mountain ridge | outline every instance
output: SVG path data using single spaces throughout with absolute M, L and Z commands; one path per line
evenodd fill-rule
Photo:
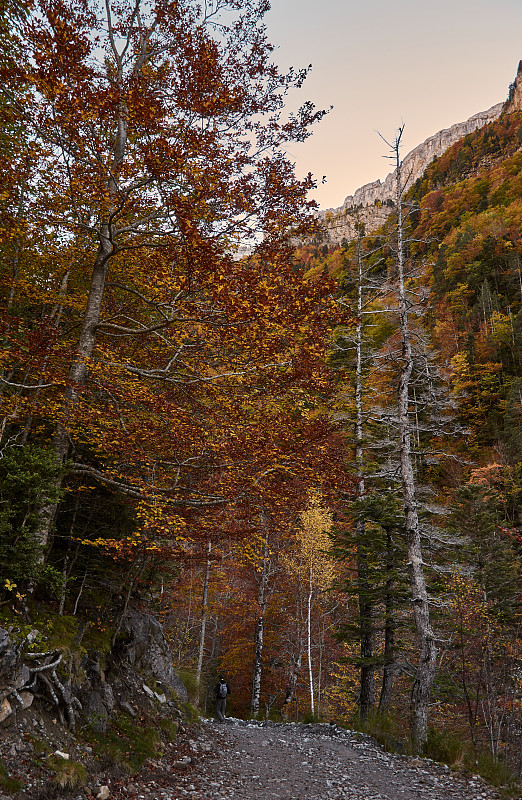
M 384 223 L 394 205 L 395 181 L 395 171 L 391 171 L 384 180 L 370 182 L 357 189 L 353 195 L 347 195 L 341 207 L 318 211 L 318 218 L 325 223 L 327 239 L 333 244 L 355 237 L 355 211 L 358 211 L 358 219 L 365 224 L 367 232 L 371 232 Z M 440 156 L 453 144 L 469 134 L 496 120 L 507 107 L 520 102 L 522 98 L 522 75 L 519 64 L 519 71 L 507 102 L 499 102 L 486 111 L 479 112 L 466 120 L 439 131 L 418 145 L 405 156 L 402 162 L 403 173 L 406 177 L 406 189 L 416 181 L 435 158 Z

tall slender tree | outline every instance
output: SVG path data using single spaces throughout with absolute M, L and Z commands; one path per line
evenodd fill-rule
M 400 151 L 404 126 L 400 126 L 394 140 L 389 144 L 395 166 L 396 248 L 397 294 L 400 339 L 401 343 L 400 370 L 397 391 L 400 464 L 410 579 L 413 612 L 419 647 L 419 657 L 411 697 L 410 735 L 414 751 L 420 752 L 427 736 L 428 715 L 431 690 L 435 675 L 437 650 L 435 637 L 431 625 L 429 600 L 425 577 L 412 451 L 412 428 L 410 418 L 410 387 L 414 363 L 410 323 L 411 300 L 408 296 L 405 230 L 405 216 L 403 175 Z

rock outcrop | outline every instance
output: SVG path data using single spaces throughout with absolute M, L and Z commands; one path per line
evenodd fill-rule
M 516 77 L 514 82 L 510 85 L 508 97 L 503 109 L 504 113 L 511 113 L 519 111 L 522 111 L 522 59 L 519 63 Z
M 382 181 L 378 180 L 363 186 L 347 197 L 341 207 L 319 212 L 319 218 L 325 222 L 327 231 L 326 238 L 330 243 L 338 243 L 345 239 L 349 240 L 355 236 L 355 223 L 354 212 L 357 210 L 360 221 L 364 223 L 367 232 L 371 232 L 383 224 L 394 206 L 395 180 L 395 170 Z M 500 102 L 486 111 L 477 113 L 465 122 L 458 123 L 431 136 L 405 156 L 403 160 L 403 175 L 406 182 L 406 189 L 419 178 L 435 157 L 440 156 L 453 144 L 469 134 L 496 120 L 506 108 L 506 104 Z M 522 76 L 519 65 L 519 72 L 512 90 L 512 99 L 508 111 L 520 110 L 518 104 L 522 107 Z
M 132 716 L 134 712 L 130 699 L 142 698 L 153 705 L 169 703 L 173 692 L 182 703 L 188 700 L 187 690 L 173 668 L 170 651 L 161 625 L 152 615 L 129 608 L 124 615 L 115 645 L 108 652 L 88 651 L 81 657 L 81 650 L 71 645 L 35 652 L 34 645 L 41 633 L 35 628 L 25 638 L 19 637 L 13 642 L 9 632 L 0 627 L 0 726 L 11 724 L 18 714 L 31 706 L 34 700 L 54 709 L 62 724 L 74 732 L 78 720 L 85 722 L 95 731 L 104 732 L 111 715 L 118 706 Z M 149 688 L 144 681 L 151 682 L 158 691 Z
M 172 667 L 171 654 L 161 625 L 152 615 L 128 609 L 123 620 L 122 629 L 126 636 L 123 649 L 122 660 L 127 662 L 130 666 L 146 675 L 150 675 L 157 681 L 176 692 L 180 699 L 185 702 L 189 699 L 186 688 Z

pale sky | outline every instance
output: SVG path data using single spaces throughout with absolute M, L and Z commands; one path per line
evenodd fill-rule
M 376 131 L 390 139 L 401 122 L 405 122 L 404 155 L 431 135 L 505 100 L 509 85 L 514 80 L 522 51 L 522 2 L 517 0 L 331 0 L 271 0 L 272 8 L 265 18 L 270 39 L 276 46 L 275 59 L 282 69 L 312 65 L 312 73 L 292 102 L 297 103 L 309 99 L 322 108 L 335 106 L 306 142 L 289 148 L 288 154 L 296 163 L 298 175 L 313 173 L 320 185 L 312 195 L 322 208 L 337 207 L 361 185 L 386 176 L 390 170 L 383 143 Z M 320 184 L 324 174 L 328 182 Z

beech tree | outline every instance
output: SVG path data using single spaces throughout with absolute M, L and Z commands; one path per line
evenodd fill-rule
M 312 178 L 298 181 L 280 146 L 307 137 L 309 125 L 323 116 L 307 102 L 295 114 L 284 114 L 285 93 L 302 85 L 307 70 L 282 75 L 270 61 L 271 49 L 260 21 L 267 6 L 254 0 L 206 3 L 118 4 L 42 0 L 24 25 L 23 33 L 29 56 L 1 86 L 7 105 L 26 130 L 32 149 L 29 210 L 24 217 L 24 252 L 16 270 L 2 273 L 2 288 L 9 330 L 3 353 L 6 433 L 21 443 L 31 436 L 51 441 L 56 460 L 87 482 L 99 482 L 138 501 L 144 529 L 157 538 L 170 529 L 173 539 L 186 533 L 180 509 L 213 509 L 240 495 L 270 461 L 281 460 L 281 448 L 274 445 L 267 460 L 245 459 L 245 443 L 264 439 L 254 431 L 265 414 L 260 396 L 274 387 L 305 386 L 322 353 L 321 341 L 328 324 L 328 285 L 309 285 L 309 291 L 295 293 L 303 278 L 293 270 L 287 237 L 303 231 L 310 205 L 305 197 Z M 59 478 L 43 498 L 34 535 L 42 551 L 47 547 L 55 515 Z M 236 244 L 247 239 L 259 254 L 243 262 L 231 258 Z M 30 332 L 39 339 L 30 356 L 16 344 Z M 29 306 L 40 308 L 41 321 L 13 316 Z M 251 464 L 250 473 L 233 477 L 231 464 Z M 14 90 L 19 84 L 28 87 L 22 96 Z

